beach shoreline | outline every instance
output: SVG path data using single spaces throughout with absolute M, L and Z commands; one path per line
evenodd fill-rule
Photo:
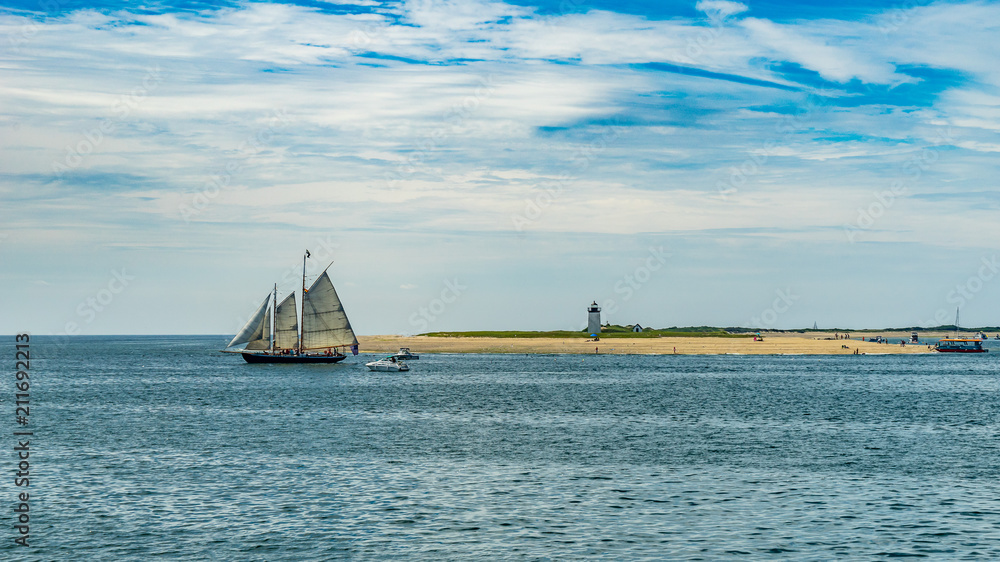
M 360 351 L 364 353 L 394 353 L 401 347 L 409 347 L 415 353 L 461 353 L 490 354 L 501 353 L 546 354 L 681 355 L 829 355 L 934 353 L 932 343 L 900 345 L 899 340 L 910 338 L 896 335 L 889 339 L 895 343 L 883 344 L 857 340 L 833 339 L 833 333 L 805 336 L 797 334 L 765 334 L 762 341 L 755 341 L 751 335 L 745 338 L 697 337 L 627 338 L 609 338 L 598 341 L 566 338 L 536 338 L 446 337 L 383 335 L 359 336 Z M 891 337 L 888 332 L 882 337 Z

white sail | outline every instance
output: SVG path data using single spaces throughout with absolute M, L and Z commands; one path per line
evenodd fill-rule
M 338 346 L 358 345 L 358 341 L 349 322 L 338 295 L 326 271 L 324 272 L 303 295 L 303 349 L 317 349 Z
M 262 337 L 265 316 L 270 298 L 270 292 L 263 302 L 251 318 L 247 322 L 240 331 L 227 346 L 227 348 L 263 338 Z
M 275 317 L 275 347 L 279 349 L 292 349 L 297 347 L 298 341 L 298 327 L 295 295 L 293 291 L 277 307 Z
M 259 338 L 253 339 L 250 340 L 245 348 L 247 350 L 264 350 L 270 348 L 271 316 L 271 309 L 267 308 L 262 326 L 263 328 L 259 334 Z

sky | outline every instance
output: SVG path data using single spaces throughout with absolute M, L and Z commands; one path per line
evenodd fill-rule
M 1000 235 L 997 161 L 1000 156 L 1000 4 L 985 2 L 762 2 L 458 1 L 147 2 L 46 0 L 0 3 L 0 333 L 71 334 L 233 334 L 276 283 L 281 294 L 302 285 L 302 255 L 308 248 L 310 280 L 326 266 L 358 334 L 410 334 L 442 330 L 583 329 L 589 302 L 599 302 L 606 322 L 659 327 L 706 325 L 760 328 L 873 328 L 951 324 L 959 307 L 963 326 L 1000 325 Z

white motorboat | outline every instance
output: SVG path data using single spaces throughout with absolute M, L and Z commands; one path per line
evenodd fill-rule
M 395 372 L 408 371 L 409 367 L 406 363 L 400 360 L 397 360 L 395 356 L 390 356 L 379 360 L 367 363 L 365 364 L 371 371 L 390 372 Z
M 397 353 L 393 356 L 398 360 L 418 360 L 420 355 L 413 354 L 409 347 L 401 347 Z

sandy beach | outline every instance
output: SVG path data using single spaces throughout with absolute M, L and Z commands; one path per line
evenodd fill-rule
M 669 338 L 609 338 L 595 342 L 582 339 L 547 338 L 496 338 L 401 336 L 385 335 L 359 336 L 360 350 L 367 353 L 395 352 L 401 347 L 409 347 L 415 353 L 519 353 L 592 354 L 596 352 L 602 354 L 692 354 L 707 355 L 730 354 L 787 354 L 824 355 L 864 353 L 873 354 L 934 353 L 927 345 L 899 345 L 899 338 L 894 338 L 895 344 L 880 344 L 850 340 L 825 339 L 825 335 L 807 337 L 781 334 L 765 336 L 764 341 L 753 341 L 753 337 L 741 338 L 687 337 Z

